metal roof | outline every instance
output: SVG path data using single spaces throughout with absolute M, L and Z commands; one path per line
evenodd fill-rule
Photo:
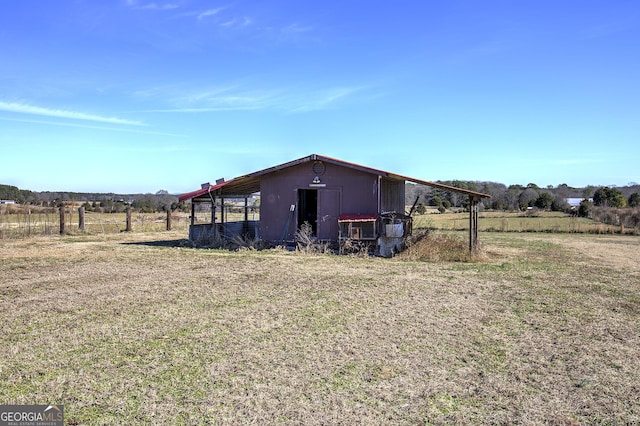
M 316 161 L 320 161 L 354 169 L 395 180 L 401 180 L 443 189 L 454 192 L 465 194 L 479 198 L 490 198 L 490 195 L 437 183 L 396 174 L 381 170 L 333 158 L 317 154 L 313 154 L 295 160 L 248 174 L 214 185 L 202 188 L 198 190 L 183 194 L 179 198 L 180 202 L 191 199 L 207 199 L 213 196 L 230 198 L 247 196 L 260 191 L 260 177 L 264 175 L 288 168 L 296 165 Z

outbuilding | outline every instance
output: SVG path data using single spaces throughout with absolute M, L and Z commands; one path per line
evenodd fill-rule
M 227 238 L 244 235 L 277 244 L 282 244 L 295 241 L 295 232 L 306 222 L 311 227 L 314 237 L 321 241 L 336 243 L 346 239 L 370 241 L 379 245 L 389 245 L 393 248 L 398 240 L 411 234 L 411 217 L 405 213 L 405 183 L 410 182 L 431 186 L 463 194 L 469 196 L 470 223 L 469 246 L 472 251 L 477 245 L 478 202 L 489 195 L 405 176 L 317 154 L 313 154 L 292 161 L 228 180 L 220 179 L 214 184 L 204 183 L 200 189 L 181 195 L 180 201 L 192 200 L 192 210 L 189 237 L 194 243 L 206 235 L 214 234 Z M 241 212 L 239 217 L 229 217 L 229 204 Z M 203 210 L 210 215 L 204 224 L 199 218 Z M 249 200 L 259 196 L 259 203 L 249 204 Z M 259 215 L 255 220 L 255 212 L 259 207 Z

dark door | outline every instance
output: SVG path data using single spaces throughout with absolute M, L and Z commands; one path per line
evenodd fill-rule
M 314 189 L 298 189 L 298 228 L 304 223 L 307 222 L 311 225 L 313 231 L 313 235 L 317 235 L 318 229 L 317 227 L 318 223 L 318 190 Z
M 338 239 L 338 217 L 340 213 L 341 205 L 341 190 L 326 189 L 319 192 L 318 215 L 318 230 L 317 237 L 322 240 L 337 241 Z

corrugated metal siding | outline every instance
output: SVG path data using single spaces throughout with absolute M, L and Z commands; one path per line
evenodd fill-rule
M 381 188 L 381 208 L 382 212 L 386 212 L 393 211 L 404 214 L 405 210 L 405 182 L 383 178 L 382 177 Z

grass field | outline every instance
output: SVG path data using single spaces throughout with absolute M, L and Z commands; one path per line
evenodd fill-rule
M 636 236 L 572 234 L 482 233 L 483 261 L 470 263 L 302 254 L 280 251 L 224 251 L 184 248 L 176 245 L 186 232 L 166 232 L 42 237 L 0 240 L 0 404 L 64 403 L 67 424 L 555 424 L 559 425 L 640 423 L 640 239 Z
M 479 213 L 479 230 L 486 232 L 540 232 L 563 233 L 593 233 L 597 234 L 614 233 L 626 233 L 640 235 L 640 230 L 636 228 L 623 228 L 598 222 L 588 218 L 579 217 L 560 212 L 547 212 L 543 211 L 525 212 L 511 212 L 491 211 Z M 456 230 L 469 229 L 469 216 L 468 212 L 455 213 L 414 215 L 414 228 L 432 228 L 444 230 Z

